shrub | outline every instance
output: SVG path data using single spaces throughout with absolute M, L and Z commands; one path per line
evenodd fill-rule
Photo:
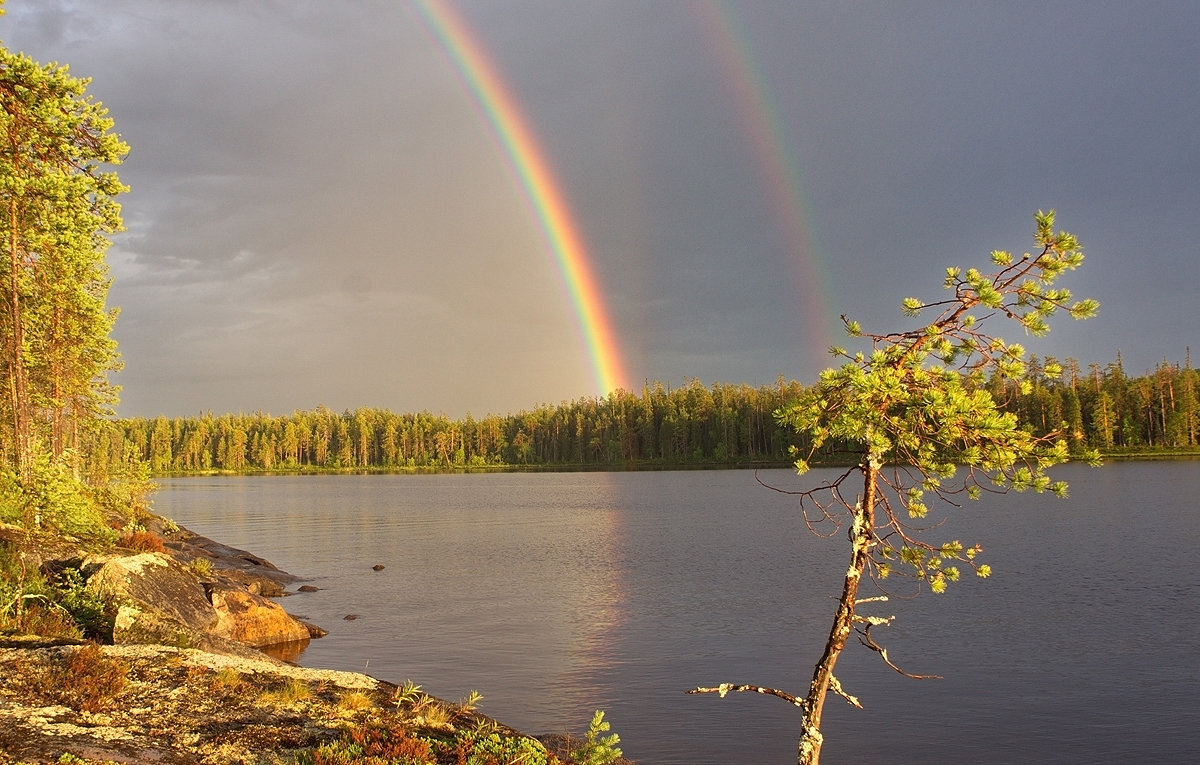
M 537 740 L 522 736 L 506 736 L 496 732 L 485 735 L 473 732 L 463 732 L 459 738 L 459 751 L 465 755 L 466 765 L 508 765 L 512 763 L 520 763 L 524 765 L 556 765 L 559 761 Z
M 96 478 L 96 483 L 105 487 L 99 492 L 101 505 L 109 512 L 128 520 L 142 519 L 149 514 L 152 502 L 151 498 L 157 487 L 150 479 L 150 465 L 140 457 L 137 447 L 127 444 L 124 458 L 111 474 Z
M 84 635 L 70 611 L 58 603 L 60 593 L 47 579 L 39 568 L 28 563 L 14 546 L 0 542 L 0 631 L 77 639 Z
M 436 765 L 437 760 L 433 752 L 434 744 L 415 736 L 412 732 L 400 725 L 387 725 L 373 720 L 347 732 L 339 739 L 323 744 L 314 750 L 298 757 L 299 765 L 345 765 L 349 763 L 356 765 Z
M 584 745 L 572 750 L 570 756 L 571 762 L 577 765 L 608 765 L 614 762 L 622 756 L 622 750 L 615 745 L 620 741 L 618 734 L 613 733 L 606 736 L 600 735 L 610 731 L 610 724 L 604 720 L 604 712 L 598 709 L 591 720 Z
M 61 533 L 83 539 L 111 543 L 116 536 L 105 521 L 105 513 L 96 491 L 74 477 L 70 464 L 71 456 L 68 451 L 56 460 L 44 454 L 37 457 L 28 480 L 23 482 L 12 470 L 0 470 L 0 520 L 22 525 L 30 531 L 45 530 Z
M 102 642 L 111 642 L 114 623 L 114 615 L 101 597 L 87 588 L 82 573 L 78 568 L 68 567 L 59 573 L 55 590 L 55 600 L 71 617 L 85 638 Z
M 121 536 L 118 542 L 119 546 L 140 552 L 166 552 L 162 538 L 152 532 L 141 529 Z
M 106 707 L 126 686 L 129 668 L 126 663 L 118 659 L 106 656 L 98 643 L 90 641 L 73 651 L 66 661 L 49 666 L 40 676 L 40 691 L 65 706 L 81 711 L 96 712 Z

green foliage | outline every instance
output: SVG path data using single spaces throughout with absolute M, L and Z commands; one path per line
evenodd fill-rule
M 604 712 L 598 709 L 590 722 L 585 741 L 583 745 L 572 750 L 570 754 L 571 762 L 577 765 L 608 765 L 614 762 L 622 756 L 622 750 L 616 746 L 621 741 L 617 734 L 602 735 L 610 730 L 610 724 L 604 720 Z
M 85 638 L 101 641 L 111 641 L 113 617 L 103 600 L 86 589 L 84 577 L 78 568 L 66 567 L 54 577 L 49 577 L 27 559 L 23 559 L 19 550 L 14 546 L 0 542 L 0 631 L 40 635 L 46 637 Z
M 0 327 L 0 355 L 8 377 L 2 419 L 9 426 L 5 437 L 19 477 L 25 481 L 40 449 L 58 458 L 111 412 L 116 396 L 106 377 L 121 366 L 110 334 L 116 314 L 105 306 L 110 279 L 104 255 L 109 235 L 121 229 L 120 208 L 114 197 L 126 190 L 114 173 L 101 168 L 119 163 L 129 149 L 115 133 L 106 109 L 86 93 L 89 81 L 70 76 L 66 66 L 41 64 L 0 47 L 0 207 L 0 241 L 4 242 L 5 267 L 0 270 L 0 287 L 6 296 L 3 323 Z
M 211 573 L 213 568 L 211 559 L 203 557 L 198 557 L 191 560 L 188 564 L 187 568 L 199 577 L 208 577 Z
M 465 765 L 506 765 L 510 763 L 527 763 L 531 765 L 550 765 L 558 762 L 541 743 L 534 739 L 522 736 L 504 735 L 498 732 L 482 732 L 471 730 L 459 732 L 456 743 L 459 749 L 465 756 Z
M 1079 266 L 1084 257 L 1074 236 L 1053 230 L 1053 213 L 1038 213 L 1035 238 L 1041 252 L 1018 259 L 998 250 L 991 255 L 996 273 L 947 268 L 944 286 L 953 296 L 929 304 L 911 297 L 903 302 L 906 313 L 915 315 L 932 310 L 936 315 L 924 327 L 897 333 L 864 336 L 873 342 L 869 353 L 840 353 L 847 363 L 823 372 L 817 385 L 805 391 L 795 403 L 778 411 L 778 419 L 809 438 L 812 446 L 797 459 L 797 469 L 804 473 L 816 453 L 830 443 L 846 449 L 860 467 L 801 497 L 822 519 L 851 518 L 858 511 L 840 492 L 845 477 L 862 472 L 873 484 L 880 515 L 870 531 L 870 567 L 879 577 L 903 573 L 917 578 L 939 593 L 959 578 L 959 563 L 985 577 L 989 571 L 977 561 L 980 546 L 965 548 L 959 542 L 929 543 L 910 521 L 927 517 L 927 497 L 951 501 L 959 494 L 975 499 L 984 491 L 1029 490 L 1065 495 L 1066 484 L 1052 482 L 1044 470 L 1069 458 L 1070 446 L 1059 429 L 1039 434 L 1020 426 L 1017 415 L 1000 408 L 987 386 L 987 373 L 1006 380 L 1026 374 L 1024 347 L 984 333 L 981 326 L 988 318 L 1007 317 L 1035 336 L 1047 332 L 1046 319 L 1061 310 L 1078 319 L 1095 314 L 1095 300 L 1073 300 L 1070 291 L 1053 286 L 1060 275 Z M 1061 373 L 1060 364 L 1047 365 L 1055 376 Z
M 456 728 L 453 724 L 426 725 L 426 715 L 430 704 L 445 705 L 420 692 L 418 686 L 407 682 L 394 697 L 397 709 L 394 714 L 380 717 L 372 716 L 341 734 L 338 738 L 297 754 L 298 765 L 508 765 L 558 765 L 561 761 L 536 739 L 500 730 L 495 722 L 479 717 L 469 726 Z M 610 729 L 601 712 L 597 712 L 592 721 L 586 743 L 572 752 L 570 761 L 576 765 L 610 765 L 621 756 L 616 735 L 602 735 Z M 468 707 L 479 700 L 473 692 L 464 702 Z M 459 705 L 459 715 L 471 710 Z
M 55 601 L 67 611 L 87 639 L 102 642 L 112 642 L 114 615 L 103 599 L 87 588 L 82 573 L 78 568 L 68 567 L 59 573 L 55 587 L 56 592 Z
M 55 589 L 40 570 L 16 546 L 0 541 L 0 632 L 74 638 L 81 636 L 79 630 L 66 612 L 54 602 Z
M 834 675 L 834 668 L 852 632 L 890 667 L 904 674 L 870 633 L 873 628 L 890 624 L 894 618 L 856 614 L 860 604 L 887 600 L 887 595 L 859 598 L 859 588 L 866 574 L 879 581 L 895 575 L 910 576 L 937 594 L 960 579 L 960 567 L 971 567 L 979 577 L 988 577 L 990 568 L 978 560 L 982 547 L 955 541 L 930 542 L 925 533 L 941 524 L 927 521 L 930 500 L 977 499 L 985 491 L 1048 491 L 1065 497 L 1066 484 L 1052 481 L 1044 471 L 1068 459 L 1071 452 L 1069 424 L 1036 432 L 1020 425 L 1017 415 L 1003 409 L 992 394 L 1017 379 L 1021 395 L 1028 395 L 1042 379 L 1056 379 L 1062 372 L 1061 364 L 1046 364 L 1039 377 L 1030 377 L 1024 349 L 981 329 L 991 319 L 1007 318 L 1035 337 L 1048 332 L 1047 319 L 1061 310 L 1080 320 L 1096 313 L 1095 300 L 1074 300 L 1069 290 L 1054 286 L 1059 276 L 1081 265 L 1083 256 L 1076 237 L 1054 229 L 1054 213 L 1039 212 L 1035 217 L 1036 254 L 1015 258 L 1004 250 L 991 253 L 992 272 L 952 267 L 945 270 L 944 287 L 953 294 L 934 303 L 907 297 L 901 306 L 905 316 L 932 316 L 922 327 L 884 334 L 864 333 L 858 324 L 842 317 L 849 335 L 869 340 L 870 351 L 832 350 L 844 360 L 840 367 L 822 372 L 818 383 L 776 414 L 780 422 L 796 430 L 809 447 L 797 450 L 795 465 L 802 474 L 822 450 L 839 449 L 854 465 L 832 480 L 798 495 L 809 529 L 830 524 L 849 527 L 850 557 L 830 632 L 805 699 L 774 688 L 728 683 L 694 689 L 694 693 L 754 690 L 784 698 L 802 709 L 804 718 L 797 752 L 799 765 L 817 765 L 824 739 L 821 729 L 823 709 L 829 690 L 860 707 Z
M 150 479 L 150 467 L 148 462 L 140 457 L 137 450 L 130 445 L 121 451 L 121 459 L 114 464 L 105 466 L 105 479 L 98 484 L 104 487 L 98 494 L 106 511 L 130 521 L 143 520 L 150 512 L 152 496 L 157 487 Z
M 323 408 L 276 417 L 264 413 L 178 418 L 131 419 L 117 422 L 118 435 L 110 434 L 161 471 L 259 471 L 263 470 L 469 468 L 526 465 L 720 464 L 786 462 L 791 435 L 771 414 L 799 394 L 800 384 L 781 380 L 775 386 L 715 385 L 706 388 L 694 379 L 675 389 L 662 383 L 647 384 L 640 393 L 616 391 L 604 398 L 585 398 L 512 414 L 455 420 L 425 412 L 400 414 L 368 407 L 339 413 Z
M 116 538 L 115 532 L 107 525 L 103 508 L 97 498 L 97 493 L 74 477 L 69 464 L 69 457 L 52 460 L 48 454 L 38 453 L 28 479 L 22 481 L 12 470 L 0 470 L 0 512 L 4 521 L 18 523 L 30 530 L 45 530 L 69 535 L 82 539 L 108 543 Z

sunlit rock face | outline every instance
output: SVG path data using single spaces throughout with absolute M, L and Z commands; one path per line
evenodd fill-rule
M 280 606 L 237 582 L 219 575 L 202 580 L 170 556 L 158 553 L 143 553 L 138 555 L 113 558 L 103 562 L 88 579 L 88 587 L 118 607 L 113 634 L 114 644 L 140 644 L 155 643 L 240 653 L 238 644 L 255 647 L 309 639 L 310 628 L 287 614 Z
M 306 640 L 310 637 L 309 629 L 304 624 L 290 616 L 277 604 L 261 596 L 246 591 L 214 589 L 211 593 L 212 606 L 218 617 L 214 634 L 252 646 L 263 646 L 279 643 Z
M 114 643 L 153 643 L 176 644 L 190 642 L 191 635 L 209 633 L 217 627 L 218 616 L 211 604 L 199 579 L 167 555 L 156 553 L 143 553 L 137 555 L 108 559 L 88 579 L 88 587 L 106 600 L 120 605 L 114 630 Z

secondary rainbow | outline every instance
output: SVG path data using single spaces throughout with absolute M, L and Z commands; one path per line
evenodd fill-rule
M 469 28 L 450 3 L 443 0 L 416 0 L 415 5 L 466 83 L 501 143 L 535 212 L 570 296 L 592 363 L 595 380 L 600 396 L 625 386 L 625 372 L 614 329 L 587 251 L 567 201 L 517 102 Z
M 789 147 L 788 132 L 776 108 L 770 85 L 757 66 L 755 57 L 730 3 L 709 0 L 692 5 L 716 54 L 725 80 L 736 101 L 736 110 L 751 141 L 783 243 L 790 257 L 802 308 L 800 318 L 810 345 L 802 353 L 806 360 L 819 362 L 818 370 L 827 362 L 826 351 L 842 334 L 834 329 L 832 302 L 835 298 L 833 284 L 826 274 L 820 256 L 821 249 L 802 186 L 800 169 Z

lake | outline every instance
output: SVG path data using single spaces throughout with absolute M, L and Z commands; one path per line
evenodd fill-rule
M 480 710 L 529 733 L 582 731 L 594 709 L 605 709 L 627 755 L 642 765 L 795 762 L 798 711 L 780 699 L 756 694 L 685 696 L 686 688 L 729 682 L 775 686 L 803 696 L 828 631 L 848 554 L 844 532 L 823 540 L 806 531 L 794 498 L 761 487 L 752 471 L 717 471 L 174 478 L 161 481 L 154 509 L 199 533 L 262 555 L 321 590 L 284 598 L 284 607 L 330 630 L 301 655 L 301 665 L 365 672 L 396 683 L 410 679 L 437 696 L 455 700 L 474 688 L 483 694 Z M 1200 462 L 1115 462 L 1098 469 L 1066 464 L 1051 473 L 1071 483 L 1070 500 L 1032 494 L 993 495 L 951 512 L 935 541 L 981 542 L 994 574 L 988 581 L 966 576 L 942 596 L 895 599 L 873 612 L 899 616 L 893 627 L 873 633 L 905 670 L 945 678 L 919 681 L 900 676 L 851 639 L 837 675 L 866 708 L 858 711 L 831 694 L 825 710 L 825 762 L 1193 763 L 1200 741 Z M 758 477 L 780 488 L 809 488 L 835 472 L 770 470 Z

